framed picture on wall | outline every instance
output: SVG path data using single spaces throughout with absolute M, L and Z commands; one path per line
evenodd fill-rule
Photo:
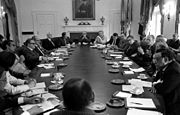
M 73 16 L 73 20 L 95 20 L 95 0 L 72 0 L 73 4 L 72 2 Z

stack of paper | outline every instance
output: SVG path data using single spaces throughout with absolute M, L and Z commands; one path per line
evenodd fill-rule
M 134 85 L 140 87 L 152 87 L 152 82 L 144 81 L 143 81 L 140 79 L 129 79 L 128 82 L 132 85 Z
M 164 115 L 162 113 L 155 111 L 144 110 L 131 108 L 132 109 L 128 109 L 127 115 Z
M 154 108 L 155 110 L 156 107 L 152 99 L 150 98 L 126 98 L 126 107 L 131 108 L 150 108 L 148 109 L 152 108 L 153 109 Z

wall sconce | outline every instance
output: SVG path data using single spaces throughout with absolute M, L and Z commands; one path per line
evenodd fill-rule
M 102 16 L 100 19 L 100 20 L 103 26 L 104 24 L 105 18 Z
M 173 16 L 174 15 L 176 11 L 175 7 L 175 3 L 172 1 L 170 1 L 166 3 L 165 4 L 163 7 L 163 11 L 162 11 L 165 16 L 167 17 L 168 21 L 170 20 L 171 16 Z
M 5 16 L 5 12 L 3 7 L 1 5 L 0 10 L 0 19 L 1 19 Z
M 68 25 L 68 22 L 69 20 L 66 16 L 64 19 L 65 25 Z

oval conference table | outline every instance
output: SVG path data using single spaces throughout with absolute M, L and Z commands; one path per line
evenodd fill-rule
M 106 64 L 106 60 L 102 58 L 102 53 L 101 55 L 102 50 L 94 49 L 88 46 L 77 46 L 72 53 L 72 54 L 69 59 L 63 62 L 68 64 L 69 65 L 59 70 L 55 69 L 51 69 L 37 68 L 29 75 L 36 78 L 38 82 L 45 82 L 47 87 L 53 83 L 49 82 L 53 79 L 52 77 L 48 77 L 44 78 L 40 77 L 40 73 L 52 72 L 50 73 L 59 72 L 65 73 L 64 82 L 71 78 L 82 78 L 88 81 L 92 87 L 94 91 L 95 95 L 95 101 L 101 102 L 105 104 L 109 101 L 113 94 L 117 91 L 122 91 L 122 87 L 121 85 L 117 85 L 111 84 L 111 80 L 119 78 L 125 80 L 127 83 L 127 80 L 131 78 L 135 78 L 139 74 L 135 73 L 134 75 L 123 75 L 122 73 L 125 69 L 120 67 L 120 72 L 118 73 L 109 73 L 108 70 L 112 68 L 111 66 Z M 163 111 L 161 102 L 161 98 L 159 95 L 151 93 L 148 89 L 144 88 L 144 93 L 134 97 L 147 98 L 152 98 L 156 106 L 158 111 L 162 112 Z M 107 109 L 102 112 L 98 113 L 99 114 L 120 115 L 126 115 L 128 109 L 123 106 L 124 107 L 118 108 L 112 108 L 107 106 L 106 108 Z M 59 97 L 60 100 L 62 100 L 61 90 L 57 90 L 59 91 L 49 91 L 49 92 L 54 94 Z M 56 61 L 54 61 L 55 65 L 56 65 L 60 62 Z M 132 65 L 137 67 L 137 64 L 133 63 L 134 64 Z

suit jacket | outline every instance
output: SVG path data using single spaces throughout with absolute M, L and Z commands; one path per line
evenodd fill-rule
M 74 42 L 68 37 L 64 39 L 63 37 L 56 37 L 55 39 L 54 37 L 55 43 L 57 47 L 66 46 L 66 44 L 72 44 Z
M 42 40 L 42 46 L 44 49 L 46 49 L 46 50 L 52 50 L 52 49 L 56 48 L 55 43 L 53 39 L 51 39 L 51 41 L 49 39 L 44 39 Z M 52 42 L 51 41 L 52 41 Z
M 0 115 L 5 115 L 4 110 L 5 110 L 12 107 L 17 107 L 18 105 L 18 100 L 19 99 L 15 98 L 14 99 L 9 97 L 0 96 Z
M 107 43 L 106 41 L 106 45 L 109 44 L 113 45 L 115 44 L 113 44 L 114 40 L 112 35 L 110 39 Z M 115 45 L 118 46 L 119 47 L 120 40 L 119 36 L 116 40 Z
M 167 115 L 179 115 L 180 111 L 180 64 L 177 62 L 176 61 L 172 61 L 172 62 L 168 64 L 166 68 L 161 75 L 163 76 L 159 77 L 163 80 L 163 83 L 158 83 L 160 84 L 155 85 L 155 87 L 157 91 L 157 93 L 162 95 L 164 99 L 166 111 Z
M 127 56 L 130 56 L 138 52 L 139 43 L 136 41 L 134 41 L 134 43 L 130 45 L 129 46 L 126 50 L 125 53 Z
M 38 56 L 44 56 L 45 55 L 45 51 L 44 53 L 43 50 L 38 46 L 36 46 L 34 50 L 40 55 Z
M 35 51 L 31 51 L 28 47 L 24 46 L 23 46 L 18 49 L 16 50 L 18 51 L 16 51 L 19 56 L 22 55 L 25 57 L 25 62 L 24 62 L 27 68 L 31 70 L 37 66 L 35 65 L 38 65 L 40 61 L 39 60 L 39 54 Z
M 95 115 L 95 114 L 92 110 L 86 109 L 87 110 L 77 111 L 66 110 L 62 110 L 55 112 L 51 113 L 50 115 Z

